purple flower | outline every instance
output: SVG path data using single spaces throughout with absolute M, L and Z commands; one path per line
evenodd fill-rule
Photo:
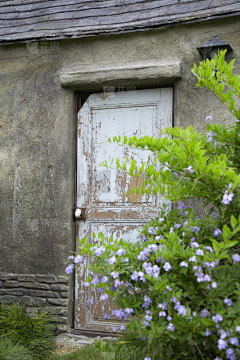
M 223 339 L 224 339 L 229 336 L 229 332 L 225 330 L 221 329 L 220 331 L 219 329 L 220 338 Z
M 166 319 L 167 321 L 171 321 L 172 319 L 172 317 L 171 316 L 167 316 Z
M 173 290 L 171 288 L 168 284 L 166 287 L 166 290 L 171 291 Z
M 167 272 L 172 268 L 170 264 L 171 263 L 166 262 L 163 267 L 163 269 Z
M 210 132 L 207 132 L 206 136 L 207 134 L 207 140 L 208 142 L 213 141 L 214 141 L 212 136 L 214 136 L 214 133 L 212 131 L 208 131 Z
M 148 321 L 144 320 L 143 323 L 144 326 L 146 327 L 150 325 L 150 323 Z
M 104 313 L 104 318 L 107 319 L 111 319 L 111 318 L 110 314 Z
M 114 332 L 118 330 L 118 328 L 114 326 L 112 326 L 112 329 Z
M 180 228 L 181 226 L 181 224 L 176 224 L 175 223 L 174 228 Z
M 145 357 L 144 360 L 151 360 L 151 358 L 149 357 Z
M 208 246 L 204 246 L 204 249 L 208 250 L 210 253 L 213 253 L 214 251 L 212 247 Z
M 136 271 L 135 270 L 131 276 L 131 279 L 135 281 L 138 281 L 138 272 Z
M 196 226 L 192 228 L 191 227 L 191 231 L 195 233 L 196 234 L 198 234 L 200 230 L 201 229 L 197 226 Z
M 188 259 L 190 260 L 188 261 L 193 262 L 197 262 L 196 256 L 194 256 Z
M 100 301 L 104 301 L 108 299 L 108 294 L 101 294 L 100 297 Z
M 210 275 L 204 275 L 204 281 L 211 282 L 211 278 Z
M 74 256 L 72 255 L 71 254 L 68 258 L 68 260 L 70 260 L 74 259 Z
M 206 337 L 210 336 L 212 333 L 213 332 L 208 329 L 206 329 L 205 334 Z
M 148 308 L 151 302 L 152 302 L 150 298 L 146 295 L 144 297 L 144 303 L 142 305 L 143 309 L 144 307 Z
M 92 298 L 87 300 L 87 305 L 92 304 L 93 304 L 93 296 Z
M 223 321 L 223 317 L 219 314 L 217 313 L 216 315 L 212 317 L 212 320 L 216 323 L 218 323 L 218 321 L 222 322 Z
M 233 353 L 234 355 L 234 349 L 233 348 L 229 348 L 227 349 L 226 350 L 226 355 L 227 359 L 230 359 L 231 360 L 232 358 Z
M 104 287 L 98 287 L 97 291 L 98 289 L 98 293 L 104 293 L 105 289 Z
M 160 236 L 156 236 L 155 239 L 155 240 L 159 241 L 160 239 L 164 239 L 164 238 L 161 234 Z
M 229 205 L 232 200 L 234 196 L 234 194 L 232 193 L 228 194 L 228 190 L 226 190 L 223 196 L 222 203 L 223 204 Z
M 131 315 L 129 314 L 134 313 L 134 310 L 132 308 L 128 308 L 124 309 L 124 310 L 127 315 Z
M 156 265 L 155 264 L 152 268 L 152 274 L 153 278 L 157 278 L 158 277 L 160 272 L 160 268 Z
M 152 316 L 150 315 L 145 315 L 145 320 L 150 321 L 152 320 Z
M 108 277 L 107 276 L 103 276 L 100 278 L 100 282 L 103 283 L 107 283 L 108 281 Z
M 126 329 L 126 327 L 125 326 L 121 324 L 120 326 L 120 330 L 123 331 L 127 330 Z
M 232 300 L 227 298 L 225 299 L 224 300 L 224 304 L 228 305 L 226 306 L 231 306 L 232 304 Z
M 205 310 L 202 310 L 200 315 L 201 315 L 202 318 L 205 318 L 209 316 L 210 314 L 208 310 L 204 309 Z
M 168 309 L 167 302 L 165 301 L 163 301 L 163 303 L 158 304 L 158 308 L 161 308 L 163 310 L 167 310 Z
M 163 218 L 159 218 L 158 222 L 161 223 L 166 219 Z
M 159 319 L 161 317 L 165 317 L 166 316 L 166 312 L 164 311 L 160 311 L 159 314 Z
M 126 257 L 124 260 L 123 258 L 123 263 L 128 263 L 129 261 L 128 257 L 127 259 Z
M 183 260 L 180 264 L 180 267 L 186 267 L 187 269 L 188 265 L 185 261 L 184 262 Z
M 155 235 L 156 234 L 156 230 L 152 227 L 154 226 L 151 226 L 148 231 L 149 234 L 151 235 Z
M 66 273 L 69 274 L 73 272 L 74 266 L 75 265 L 71 264 L 67 266 L 65 270 Z
M 82 261 L 83 259 L 83 255 L 82 257 L 79 253 L 74 260 L 74 264 L 75 262 L 76 264 L 79 263 L 79 265 Z
M 105 247 L 104 246 L 100 246 L 99 248 L 96 246 L 92 247 L 91 246 L 91 250 L 92 250 L 96 249 L 95 250 L 93 254 L 95 256 L 99 257 L 102 253 L 103 252 L 105 251 Z
M 221 350 L 226 349 L 228 345 L 226 340 L 220 339 L 218 341 L 218 345 L 217 346 L 219 350 Z
M 208 122 L 213 120 L 213 117 L 209 115 L 205 118 L 206 123 L 208 123 Z
M 229 343 L 232 345 L 237 346 L 239 345 L 239 341 L 237 337 L 234 337 L 229 339 Z
M 126 250 L 121 248 L 116 252 L 116 255 L 121 256 L 121 255 L 125 255 L 126 254 Z
M 204 255 L 204 251 L 200 249 L 196 250 L 196 255 L 204 256 L 202 255 Z
M 110 289 L 111 291 L 115 292 L 117 289 L 118 288 L 113 285 L 115 284 L 111 284 Z
M 93 280 L 92 279 L 91 284 L 95 286 L 99 284 L 99 281 L 98 276 L 95 276 Z
M 222 235 L 222 231 L 219 229 L 215 229 L 213 233 L 213 237 L 214 236 Z
M 193 242 L 189 245 L 193 248 L 198 248 L 199 246 L 200 245 L 196 242 Z
M 192 165 L 188 166 L 186 169 L 186 171 L 189 171 L 189 173 L 193 173 L 195 171 L 192 169 Z
M 237 254 L 235 254 L 232 256 L 233 264 L 236 264 L 236 262 L 240 262 L 240 256 Z
M 113 271 L 113 273 L 112 271 L 110 275 L 114 278 L 112 279 L 115 279 L 119 277 L 119 272 L 117 271 Z
M 211 284 L 212 288 L 216 289 L 217 287 L 217 282 L 214 282 Z
M 178 311 L 178 315 L 183 315 L 181 316 L 185 317 L 187 313 L 187 309 L 184 307 L 186 306 L 180 305 L 177 310 Z
M 108 259 L 109 265 L 111 265 L 115 263 L 116 261 L 117 263 L 117 260 L 114 254 L 112 257 Z
M 236 332 L 239 332 L 240 334 L 240 326 L 236 326 Z
M 171 323 L 170 322 L 167 326 L 167 330 L 171 332 L 175 330 L 175 328 L 173 324 Z

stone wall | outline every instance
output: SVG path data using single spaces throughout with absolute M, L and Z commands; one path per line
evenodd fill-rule
M 59 275 L 57 276 L 49 274 L 45 275 L 39 274 L 22 274 L 0 273 L 0 302 L 11 303 L 21 301 L 29 309 L 33 308 L 37 309 L 46 308 L 50 310 L 55 315 L 58 329 L 66 331 L 68 328 L 68 312 L 69 282 L 68 277 Z

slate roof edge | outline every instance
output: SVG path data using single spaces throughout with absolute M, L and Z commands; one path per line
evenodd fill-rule
M 161 24 L 155 24 L 146 26 L 146 23 L 142 26 L 132 28 L 125 26 L 125 30 L 123 27 L 113 30 L 112 29 L 100 30 L 92 30 L 91 33 L 85 32 L 80 33 L 76 34 L 62 34 L 55 36 L 43 36 L 35 37 L 21 38 L 14 40 L 7 39 L 5 40 L 0 40 L 0 46 L 17 44 L 22 43 L 38 41 L 47 41 L 62 40 L 84 38 L 100 36 L 114 35 L 131 33 L 162 29 L 171 27 L 176 25 L 180 25 L 196 23 L 217 20 L 225 18 L 229 18 L 237 16 L 240 16 L 240 11 L 235 11 L 222 14 L 212 14 L 207 15 L 183 19 L 173 21 Z

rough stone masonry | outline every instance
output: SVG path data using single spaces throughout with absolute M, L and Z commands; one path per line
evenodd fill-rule
M 9 303 L 21 301 L 29 310 L 33 307 L 38 310 L 45 308 L 51 311 L 56 317 L 56 319 L 58 330 L 65 331 L 68 329 L 68 319 L 67 315 L 69 291 L 69 287 L 68 285 L 69 281 L 68 277 L 59 275 L 57 276 L 49 274 L 45 275 L 39 274 L 31 275 L 33 274 L 24 274 L 0 273 L 0 303 L 2 302 Z

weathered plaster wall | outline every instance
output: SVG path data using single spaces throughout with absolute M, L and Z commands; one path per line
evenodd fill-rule
M 233 119 L 226 108 L 210 93 L 195 86 L 196 80 L 191 71 L 192 64 L 201 60 L 195 47 L 216 36 L 230 43 L 234 51 L 229 58 L 236 58 L 236 72 L 240 74 L 240 26 L 239 17 L 219 21 L 177 26 L 168 29 L 113 36 L 97 37 L 75 40 L 34 44 L 19 44 L 0 47 L 0 115 L 2 144 L 1 149 L 1 169 L 0 174 L 2 203 L 0 211 L 1 227 L 1 246 L 0 271 L 16 274 L 46 274 L 63 275 L 67 255 L 73 247 L 73 223 L 71 217 L 74 189 L 74 139 L 75 129 L 74 108 L 74 90 L 70 88 L 62 88 L 59 79 L 59 73 L 80 70 L 90 70 L 123 66 L 140 62 L 148 62 L 172 59 L 182 61 L 182 79 L 174 82 L 174 122 L 176 126 L 198 125 L 199 130 L 205 129 L 205 115 L 213 115 L 217 122 L 230 123 Z M 138 87 L 138 78 L 133 78 L 130 82 L 132 86 Z M 157 80 L 148 85 L 161 85 Z M 102 82 L 95 90 L 102 90 Z M 118 82 L 110 84 L 118 88 Z

